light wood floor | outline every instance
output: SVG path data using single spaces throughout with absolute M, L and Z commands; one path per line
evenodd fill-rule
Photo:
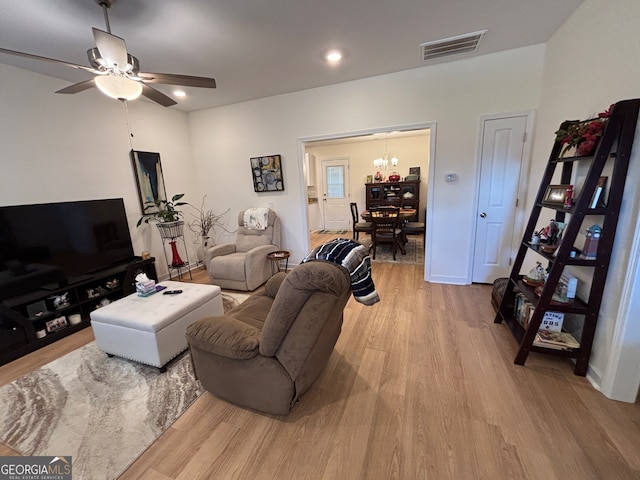
M 640 405 L 609 401 L 584 379 L 573 375 L 570 361 L 532 353 L 524 367 L 512 364 L 517 344 L 505 325 L 493 324 L 494 313 L 490 305 L 490 287 L 485 285 L 458 286 L 424 283 L 422 266 L 379 263 L 373 264 L 374 281 L 383 301 L 370 308 L 350 300 L 345 310 L 343 331 L 326 370 L 289 415 L 279 418 L 235 407 L 206 393 L 120 478 L 124 479 L 163 480 L 176 479 L 367 479 L 542 479 L 640 479 Z M 0 383 L 5 383 L 93 339 L 90 328 L 0 368 Z M 206 282 L 206 274 L 199 272 L 193 280 Z M 0 455 L 13 453 L 6 447 L 0 447 Z

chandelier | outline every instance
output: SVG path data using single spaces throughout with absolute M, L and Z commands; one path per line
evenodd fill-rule
M 373 164 L 375 168 L 381 170 L 385 170 L 389 168 L 389 166 L 396 167 L 398 164 L 398 158 L 394 157 L 390 158 L 387 149 L 387 133 L 385 136 L 385 152 L 383 156 L 379 158 L 373 160 Z

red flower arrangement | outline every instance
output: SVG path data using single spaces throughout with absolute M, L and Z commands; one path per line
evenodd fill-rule
M 556 140 L 562 144 L 567 145 L 562 149 L 561 155 L 566 153 L 570 148 L 575 147 L 578 156 L 587 156 L 593 154 L 602 135 L 610 114 L 613 104 L 609 108 L 603 112 L 599 113 L 597 118 L 592 119 L 572 124 L 565 130 L 563 129 L 556 131 Z

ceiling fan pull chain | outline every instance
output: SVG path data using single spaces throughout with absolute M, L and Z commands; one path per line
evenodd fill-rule
M 134 150 L 133 143 L 134 134 L 133 134 L 130 122 L 129 114 L 128 109 L 128 104 L 127 100 L 123 99 L 121 99 L 121 100 L 125 114 L 125 119 L 127 128 L 129 135 L 129 139 L 131 150 Z

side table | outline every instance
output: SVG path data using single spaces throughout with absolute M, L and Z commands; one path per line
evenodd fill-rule
M 280 271 L 280 261 L 285 259 L 285 273 L 288 268 L 288 259 L 290 256 L 290 251 L 275 251 L 267 254 L 267 258 L 273 263 L 271 265 L 273 274 L 273 267 L 274 263 L 277 267 L 279 273 Z

